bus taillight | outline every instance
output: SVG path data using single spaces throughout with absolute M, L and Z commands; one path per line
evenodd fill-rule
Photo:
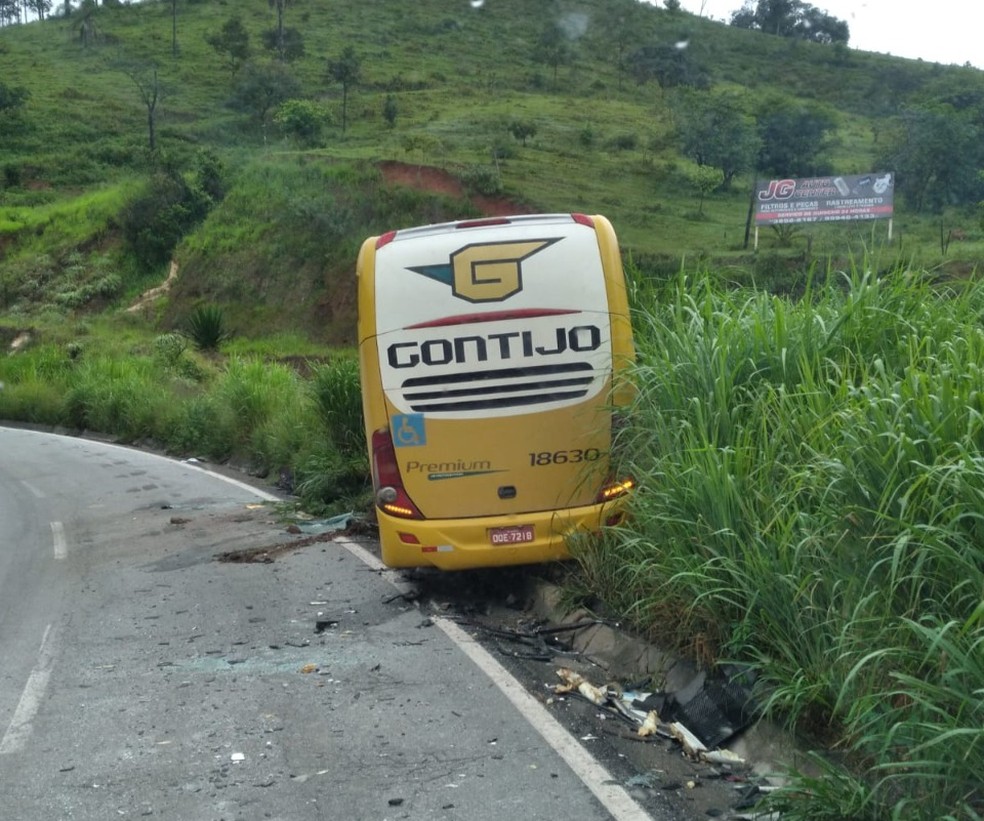
M 381 428 L 372 433 L 372 454 L 373 464 L 372 469 L 376 504 L 381 510 L 395 517 L 411 519 L 423 519 L 422 515 L 405 491 L 400 474 L 391 435 L 387 428 Z
M 626 495 L 635 487 L 635 481 L 631 478 L 623 478 L 623 479 L 606 483 L 601 489 L 595 501 L 601 503 L 609 502 Z

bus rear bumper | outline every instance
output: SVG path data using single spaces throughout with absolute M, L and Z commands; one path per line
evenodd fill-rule
M 435 567 L 442 570 L 456 570 L 539 563 L 568 559 L 567 537 L 575 533 L 596 532 L 620 513 L 623 504 L 619 501 L 561 510 L 493 517 L 433 520 L 410 520 L 393 517 L 377 509 L 382 562 L 390 567 Z M 532 527 L 532 540 L 515 543 L 503 543 L 502 538 L 525 539 L 529 532 Z

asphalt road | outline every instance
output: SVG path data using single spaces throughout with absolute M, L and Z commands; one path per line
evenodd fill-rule
M 0 818 L 18 821 L 152 817 L 175 819 L 557 819 L 641 821 L 650 817 L 530 698 L 460 629 L 428 618 L 394 593 L 389 576 L 358 551 L 330 541 L 283 553 L 274 564 L 216 562 L 219 553 L 278 546 L 288 539 L 274 503 L 257 490 L 184 463 L 93 441 L 0 427 Z

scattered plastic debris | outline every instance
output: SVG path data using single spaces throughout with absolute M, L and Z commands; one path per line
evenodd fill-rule
M 318 520 L 313 520 L 304 522 L 296 523 L 297 532 L 304 533 L 310 535 L 318 535 L 343 531 L 349 528 L 355 519 L 355 513 L 349 512 L 332 517 L 328 519 Z
M 710 749 L 704 741 L 681 721 L 663 722 L 657 709 L 640 710 L 638 706 L 658 704 L 665 707 L 671 699 L 661 694 L 641 693 L 633 691 L 622 691 L 618 685 L 612 684 L 602 687 L 593 684 L 581 674 L 567 668 L 561 668 L 556 671 L 562 683 L 553 686 L 553 692 L 558 695 L 567 694 L 578 695 L 594 705 L 604 708 L 635 727 L 636 737 L 643 741 L 655 736 L 676 740 L 689 758 L 708 763 L 739 767 L 745 765 L 746 760 L 726 749 Z M 604 714 L 599 714 L 600 720 L 608 717 Z
M 590 683 L 579 674 L 566 668 L 557 669 L 557 674 L 565 683 L 554 686 L 554 692 L 558 694 L 573 692 L 577 692 L 595 705 L 603 705 L 608 699 L 607 691 Z
M 742 766 L 746 763 L 745 759 L 733 752 L 727 749 L 717 749 L 703 752 L 700 757 L 704 762 L 715 764 L 728 764 L 738 766 Z
M 640 737 L 646 737 L 656 734 L 659 728 L 659 718 L 657 712 L 654 710 L 649 712 L 637 732 Z
M 735 665 L 724 665 L 717 676 L 707 679 L 699 690 L 686 696 L 669 697 L 666 707 L 661 713 L 667 720 L 680 722 L 699 738 L 706 748 L 713 749 L 752 723 L 758 711 L 752 695 L 754 674 Z
M 625 786 L 630 788 L 635 787 L 640 787 L 652 789 L 659 785 L 654 773 L 641 773 L 628 778 L 625 782 Z
M 339 623 L 337 619 L 325 618 L 318 618 L 315 622 L 315 633 L 321 634 L 328 629 L 337 627 Z
M 674 722 L 669 725 L 670 732 L 674 738 L 680 742 L 685 754 L 689 757 L 694 758 L 698 758 L 701 753 L 707 752 L 706 746 L 685 726 L 679 722 Z

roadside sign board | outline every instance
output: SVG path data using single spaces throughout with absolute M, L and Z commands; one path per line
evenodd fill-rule
M 894 174 L 890 172 L 794 179 L 757 180 L 754 201 L 754 218 L 756 227 L 764 225 L 892 218 L 894 202 Z

